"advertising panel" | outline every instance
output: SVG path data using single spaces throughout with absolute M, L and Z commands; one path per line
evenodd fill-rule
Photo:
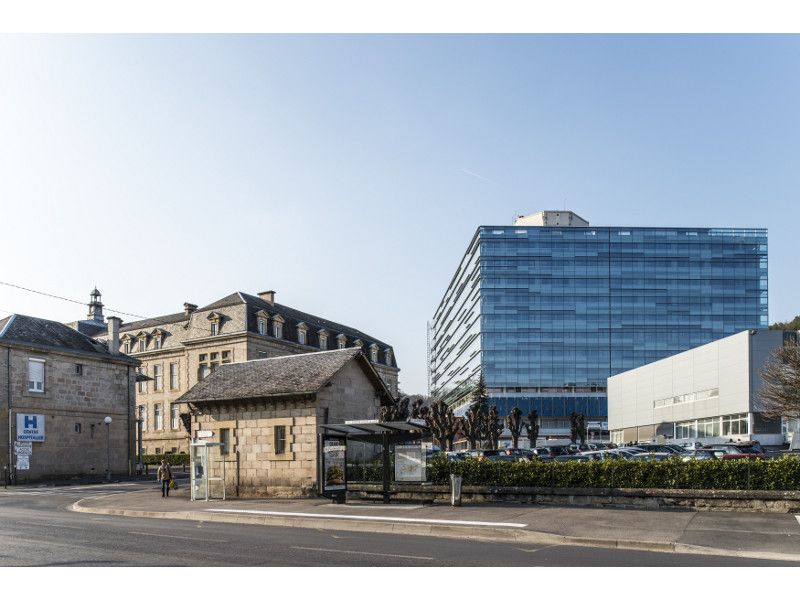
M 20 441 L 45 442 L 45 419 L 44 415 L 38 414 L 16 414 L 16 440 Z
M 426 454 L 424 449 L 418 445 L 395 445 L 395 481 L 418 482 L 426 481 Z
M 326 441 L 326 445 L 323 448 L 323 491 L 345 490 L 345 482 L 345 457 L 346 445 L 337 440 Z

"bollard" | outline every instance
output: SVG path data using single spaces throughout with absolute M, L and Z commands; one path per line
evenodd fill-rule
M 461 506 L 461 496 L 462 476 L 460 475 L 452 474 L 450 475 L 451 485 L 451 506 Z

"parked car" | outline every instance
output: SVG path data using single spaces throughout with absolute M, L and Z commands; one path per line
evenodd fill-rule
M 558 462 L 581 461 L 588 461 L 592 460 L 590 457 L 579 454 L 566 454 L 557 456 L 553 460 Z
M 694 450 L 689 450 L 685 452 L 678 455 L 684 462 L 695 460 L 702 460 L 717 459 L 714 453 L 708 450 L 700 449 L 696 449 Z
M 752 444 L 744 443 L 727 443 L 723 444 L 715 444 L 704 448 L 714 454 L 717 458 L 726 460 L 737 459 L 742 459 L 761 460 L 766 459 L 765 454 L 755 448 Z
M 555 457 L 565 455 L 571 455 L 567 446 L 545 446 L 543 447 L 538 447 L 534 448 L 534 452 L 539 459 L 544 460 L 553 460 Z
M 673 444 L 642 443 L 636 446 L 647 452 L 656 452 L 661 453 L 666 452 L 672 454 L 679 454 L 684 451 L 684 447 Z
M 593 451 L 581 452 L 576 456 L 586 456 L 594 460 L 619 460 L 627 458 L 619 453 L 613 451 L 607 450 L 595 450 Z
M 644 452 L 646 453 L 641 453 L 630 456 L 628 460 L 649 461 L 657 461 L 668 460 L 677 456 L 670 452 Z
M 607 451 L 616 455 L 624 459 L 628 459 L 632 457 L 643 453 L 640 449 L 627 447 L 628 448 L 617 448 Z

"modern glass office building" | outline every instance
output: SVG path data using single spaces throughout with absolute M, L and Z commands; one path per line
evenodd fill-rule
M 766 229 L 594 227 L 570 211 L 547 211 L 518 219 L 513 226 L 479 226 L 435 314 L 431 327 L 430 372 L 432 393 L 453 403 L 456 414 L 463 414 L 469 403 L 463 393 L 472 387 L 482 369 L 491 399 L 505 415 L 516 405 L 526 414 L 534 407 L 542 418 L 540 436 L 569 434 L 569 414 L 575 409 L 596 426 L 607 420 L 607 377 L 747 329 L 767 327 L 767 233 Z

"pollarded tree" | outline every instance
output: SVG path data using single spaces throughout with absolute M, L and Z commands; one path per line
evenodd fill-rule
M 489 411 L 487 422 L 487 426 L 489 449 L 496 450 L 498 447 L 499 439 L 504 427 L 503 422 L 499 415 L 496 405 L 492 405 Z
M 527 431 L 527 435 L 531 449 L 535 448 L 539 433 L 538 412 L 534 409 L 529 413 L 527 423 L 525 424 Z
M 458 419 L 454 416 L 451 408 L 444 401 L 440 400 L 432 405 L 426 422 L 432 433 L 439 447 L 448 451 L 452 450 L 453 441 L 458 431 L 459 425 Z
M 421 412 L 423 405 L 423 400 L 420 396 L 412 402 L 411 406 L 411 410 L 410 417 L 413 419 L 418 419 L 423 418 Z
M 776 419 L 783 417 L 790 419 L 797 419 L 800 426 L 800 350 L 795 342 L 788 341 L 773 351 L 761 371 L 762 384 L 758 394 L 757 403 L 759 411 L 766 417 Z M 795 431 L 792 442 L 792 449 L 797 448 L 800 443 L 800 432 Z
M 392 404 L 381 407 L 380 416 L 380 420 L 385 422 L 398 421 L 405 421 L 409 416 L 409 399 L 406 395 L 402 397 L 393 399 Z
M 481 417 L 479 411 L 476 405 L 472 405 L 467 411 L 462 418 L 462 433 L 467 441 L 470 450 L 476 449 L 481 439 L 481 428 L 482 430 Z
M 522 412 L 518 407 L 514 407 L 506 418 L 505 420 L 506 426 L 509 430 L 512 440 L 512 447 L 517 448 L 522 429 L 524 425 L 524 421 L 522 417 Z

